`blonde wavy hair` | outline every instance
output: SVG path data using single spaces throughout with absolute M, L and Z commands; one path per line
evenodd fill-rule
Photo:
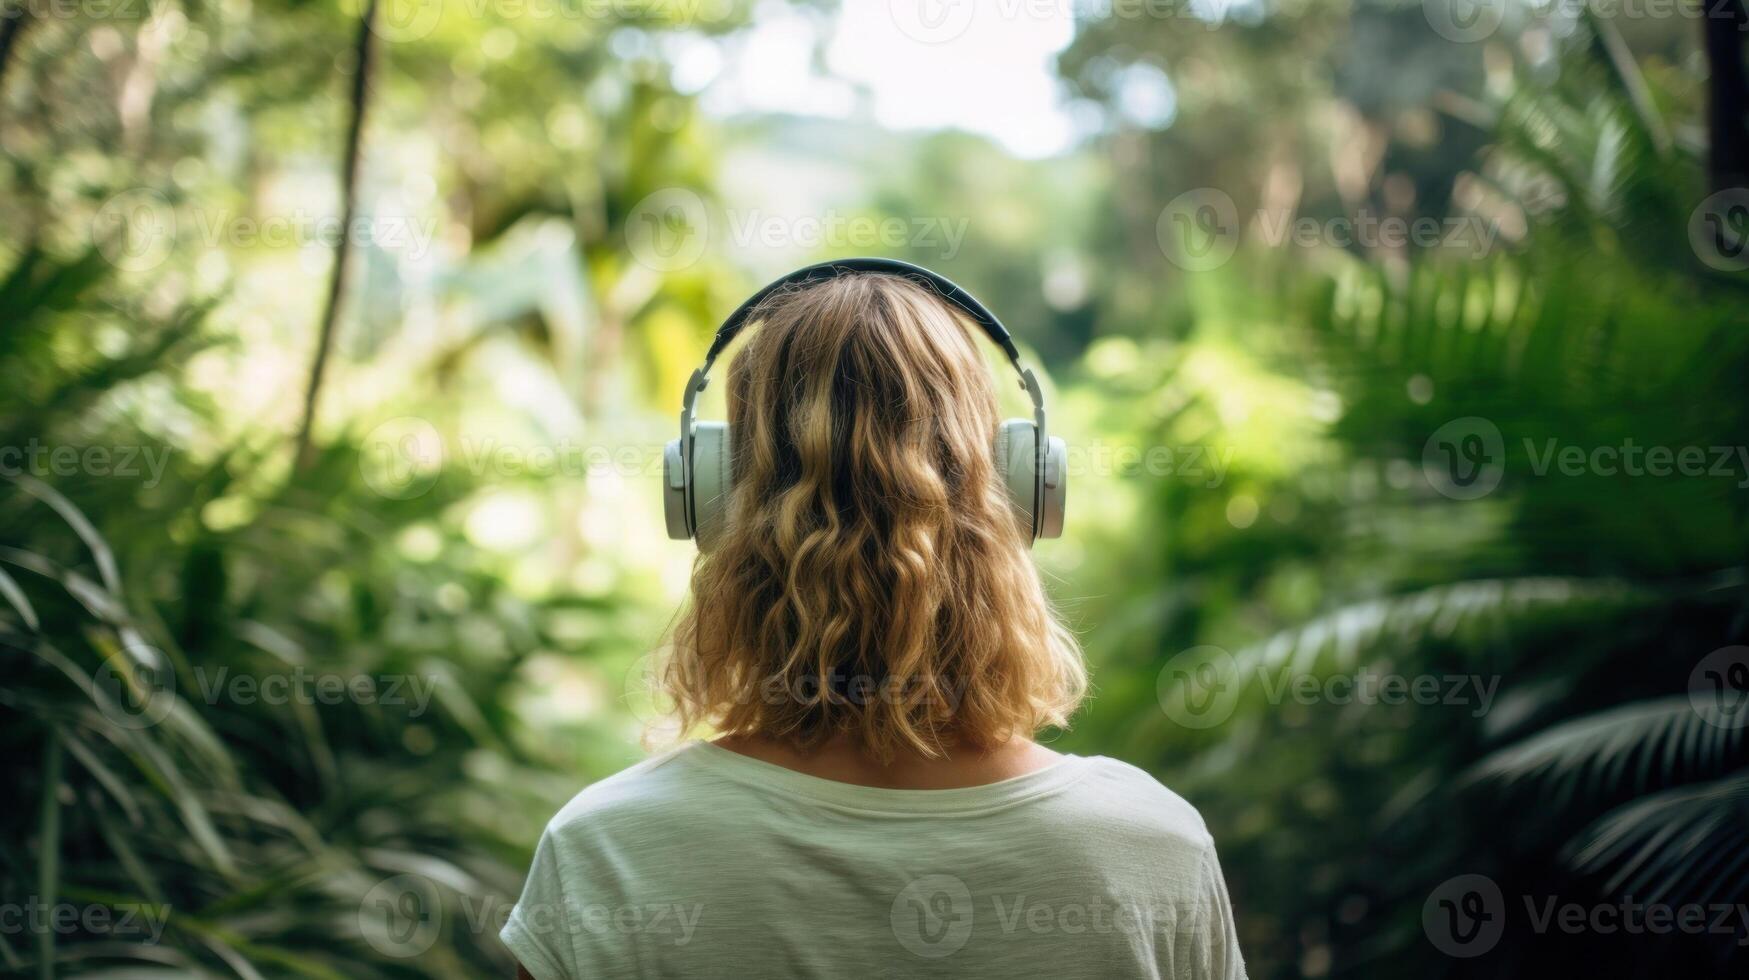
M 999 421 L 992 380 L 966 321 L 948 304 L 904 278 L 863 272 L 773 294 L 754 314 L 752 335 L 731 363 L 727 393 L 733 480 L 725 525 L 692 570 L 690 601 L 677 618 L 660 681 L 684 732 L 704 723 L 724 734 L 770 736 L 804 748 L 846 734 L 878 760 L 906 749 L 934 758 L 955 743 L 987 748 L 1067 722 L 1087 690 L 1079 644 L 1051 609 L 1028 549 L 1030 529 L 1021 526 L 995 469 L 993 443 Z

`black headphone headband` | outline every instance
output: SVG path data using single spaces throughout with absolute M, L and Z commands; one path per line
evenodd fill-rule
M 769 295 L 788 287 L 826 281 L 846 274 L 860 272 L 883 273 L 907 278 L 930 289 L 933 293 L 962 310 L 1001 348 L 1018 369 L 1020 354 L 1008 331 L 996 316 L 966 290 L 945 277 L 925 268 L 896 259 L 872 257 L 859 257 L 818 263 L 794 271 L 765 286 L 745 301 L 720 325 L 706 356 L 705 363 L 707 369 L 744 327 L 754 312 Z

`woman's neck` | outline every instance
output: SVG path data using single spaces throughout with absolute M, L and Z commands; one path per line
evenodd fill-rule
M 994 783 L 1046 768 L 1061 758 L 1060 754 L 1025 738 L 1015 738 L 1002 745 L 987 749 L 953 745 L 943 757 L 929 758 L 915 751 L 898 753 L 893 760 L 884 764 L 873 759 L 861 746 L 845 735 L 803 750 L 794 744 L 762 736 L 739 735 L 722 737 L 713 742 L 720 748 L 819 778 L 863 786 L 888 789 L 929 790 L 961 788 Z

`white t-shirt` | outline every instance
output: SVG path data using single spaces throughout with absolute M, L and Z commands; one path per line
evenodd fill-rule
M 893 790 L 858 786 L 813 777 L 698 741 L 667 752 L 586 788 L 554 817 L 540 840 L 524 891 L 500 936 L 536 980 L 567 978 L 902 978 L 1133 977 L 1228 980 L 1245 977 L 1226 888 L 1204 823 L 1192 807 L 1139 769 L 1108 758 L 1065 756 L 1050 767 L 991 785 L 945 790 Z

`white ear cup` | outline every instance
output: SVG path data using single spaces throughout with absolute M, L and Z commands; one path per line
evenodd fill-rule
M 1035 521 L 1038 486 L 1036 469 L 1037 453 L 1037 430 L 1034 421 L 1019 418 L 1006 420 L 999 426 L 994 446 L 994 459 L 998 477 L 1005 487 L 1018 519 L 1030 538 L 1038 536 Z
M 687 488 L 683 463 L 681 441 L 676 439 L 668 442 L 664 450 L 663 465 L 663 493 L 666 530 L 669 538 L 673 540 L 686 540 L 692 537 L 688 512 Z
M 692 476 L 693 528 L 701 550 L 709 550 L 722 526 L 728 505 L 732 474 L 728 422 L 702 421 L 695 424 Z
M 1058 437 L 1050 437 L 1046 448 L 1045 463 L 1044 498 L 1040 506 L 1037 537 L 1047 539 L 1055 539 L 1062 536 L 1066 513 L 1067 453 L 1065 440 Z
M 681 440 L 671 440 L 664 450 L 664 515 L 668 536 L 676 541 L 697 537 L 701 549 L 708 549 L 721 525 L 731 481 L 731 461 L 727 423 L 718 421 L 700 421 L 693 425 L 693 453 L 690 488 L 681 461 Z
M 729 425 L 721 421 L 695 422 L 690 489 L 681 464 L 681 441 L 669 441 L 664 454 L 664 507 L 668 536 L 678 541 L 697 536 L 701 550 L 709 550 L 725 518 L 732 475 Z M 1066 507 L 1067 447 L 1061 438 L 1049 438 L 1044 458 L 1043 501 L 1038 500 L 1036 425 L 1028 419 L 1008 419 L 999 426 L 993 449 L 997 478 L 1002 482 L 1018 521 L 1029 537 L 1056 538 L 1062 534 Z

